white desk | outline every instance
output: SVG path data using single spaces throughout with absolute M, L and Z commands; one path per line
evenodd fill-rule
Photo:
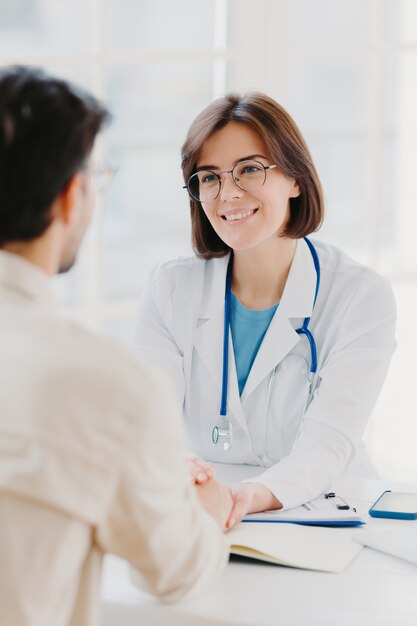
M 417 566 L 365 547 L 350 566 L 339 575 L 247 562 L 230 562 L 223 574 L 210 590 L 196 598 L 174 605 L 162 605 L 151 596 L 136 589 L 130 581 L 128 565 L 113 557 L 106 557 L 102 589 L 102 626 L 276 626 L 383 626 L 417 626 Z M 417 531 L 417 521 L 377 520 L 366 515 L 369 506 L 385 488 L 417 492 L 417 486 L 387 484 L 379 481 L 363 481 L 353 488 L 345 485 L 340 493 L 350 504 L 355 506 L 371 527 L 415 526 Z M 218 466 L 218 477 L 231 483 L 241 478 L 242 467 Z M 334 532 L 360 533 L 361 529 L 338 529 Z M 254 468 L 255 475 L 260 468 Z

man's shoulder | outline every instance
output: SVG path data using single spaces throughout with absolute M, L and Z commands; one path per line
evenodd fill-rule
M 46 375 L 51 375 L 54 380 L 64 379 L 67 387 L 79 385 L 82 380 L 89 380 L 89 385 L 80 385 L 81 393 L 88 395 L 90 388 L 92 393 L 97 392 L 98 387 L 105 388 L 114 394 L 125 391 L 130 387 L 139 393 L 141 389 L 151 385 L 155 376 L 153 372 L 131 349 L 115 339 L 91 329 L 77 320 L 66 315 L 44 314 L 29 315 L 20 339 L 22 351 L 26 342 L 40 355 L 33 359 L 38 365 L 38 372 L 44 371 Z
M 111 337 L 94 330 L 75 320 L 66 319 L 57 324 L 56 328 L 57 332 L 61 337 L 61 341 L 66 344 L 72 360 L 76 360 L 82 369 L 89 369 L 102 375 L 108 371 L 114 379 L 122 380 L 133 372 L 135 376 L 148 376 L 149 368 L 134 352 L 131 348 Z

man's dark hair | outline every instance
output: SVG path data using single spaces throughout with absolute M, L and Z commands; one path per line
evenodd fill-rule
M 110 117 L 108 112 L 94 97 L 62 80 L 49 76 L 40 69 L 20 66 L 14 66 L 0 69 L 0 247 L 10 241 L 29 241 L 42 235 L 52 221 L 51 208 L 54 201 L 76 173 L 82 169 L 89 157 L 97 134 Z

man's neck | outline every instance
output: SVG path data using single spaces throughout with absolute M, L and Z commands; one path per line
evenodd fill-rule
M 55 274 L 57 270 L 55 248 L 53 238 L 49 236 L 48 230 L 44 235 L 31 241 L 9 242 L 4 244 L 2 247 L 5 251 L 15 254 L 21 257 L 36 266 L 46 274 L 51 277 Z

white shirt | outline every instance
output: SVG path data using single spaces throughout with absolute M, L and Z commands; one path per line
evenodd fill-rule
M 395 300 L 389 283 L 375 272 L 357 263 L 336 248 L 319 242 L 315 243 L 320 263 L 321 281 L 317 301 L 313 309 L 317 275 L 311 254 L 304 240 L 298 240 L 295 254 L 282 298 L 254 362 L 241 397 L 239 393 L 231 339 L 229 345 L 229 382 L 227 415 L 233 427 L 235 441 L 228 452 L 212 443 L 212 428 L 221 424 L 220 408 L 223 346 L 225 281 L 228 257 L 206 261 L 198 258 L 180 259 L 160 266 L 153 271 L 142 298 L 138 318 L 137 343 L 142 354 L 169 373 L 176 387 L 178 403 L 182 410 L 193 449 L 206 459 L 217 462 L 262 465 L 268 468 L 256 480 L 269 488 L 286 507 L 296 506 L 328 490 L 342 474 L 369 476 L 375 473 L 367 457 L 362 440 L 363 432 L 384 380 L 395 345 L 394 334 L 396 314 Z M 318 370 L 313 382 L 313 398 L 301 424 L 311 359 L 308 341 L 296 333 L 306 317 L 311 317 L 309 328 L 315 338 L 318 354 Z M 269 411 L 266 406 L 271 373 L 277 365 L 277 370 L 271 393 Z
M 48 278 L 40 270 L 17 256 L 0 251 L 0 603 L 1 623 L 10 626 L 89 626 L 97 623 L 98 596 L 102 554 L 109 552 L 126 559 L 141 572 L 151 591 L 165 598 L 174 599 L 204 586 L 216 577 L 226 561 L 227 551 L 224 538 L 214 521 L 202 510 L 185 473 L 181 417 L 176 411 L 170 390 L 150 371 L 123 349 L 66 319 L 59 310 Z

